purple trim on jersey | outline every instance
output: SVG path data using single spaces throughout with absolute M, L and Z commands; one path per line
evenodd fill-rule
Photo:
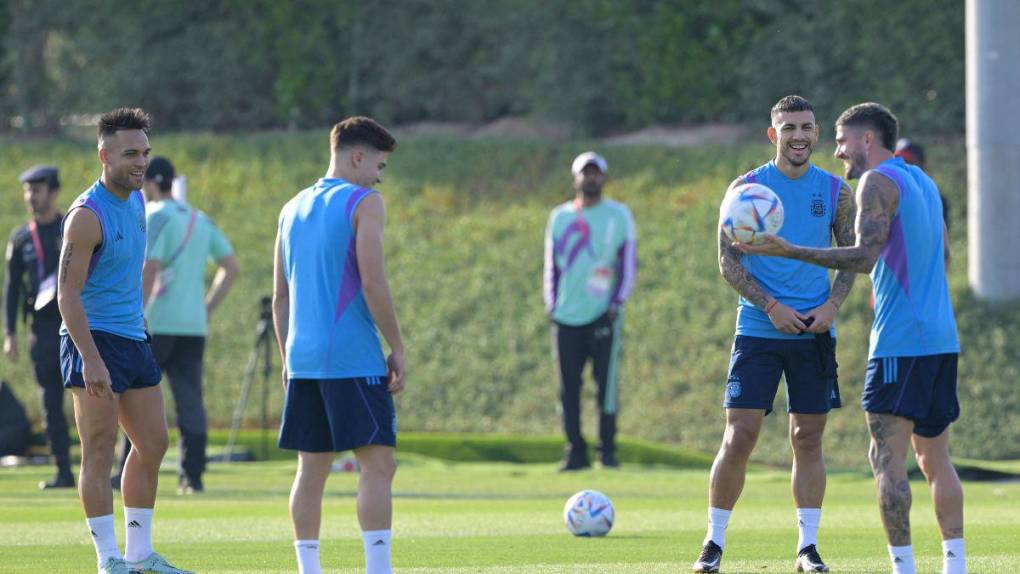
M 832 181 L 831 184 L 831 189 L 830 193 L 831 195 L 832 215 L 831 220 L 833 224 L 835 223 L 838 206 L 838 199 L 841 187 L 841 178 L 834 176 L 830 176 Z
M 351 303 L 361 291 L 361 283 L 360 274 L 357 263 L 356 250 L 356 241 L 353 237 L 348 246 L 345 262 L 340 291 L 338 295 L 337 303 L 334 318 L 334 322 L 339 321 Z
M 580 238 L 571 250 L 567 258 L 564 270 L 568 270 L 572 265 L 577 257 L 584 248 L 588 248 L 589 252 L 593 255 L 595 254 L 591 245 L 591 234 L 590 229 L 587 224 L 582 218 L 578 217 L 575 221 L 568 226 L 565 230 L 559 241 L 555 242 L 554 251 L 557 255 L 562 254 L 566 247 L 567 242 L 575 232 L 579 234 Z
M 756 183 L 757 177 L 755 172 L 758 170 L 754 170 L 747 172 L 743 177 L 745 185 L 746 184 Z
M 353 191 L 349 197 L 345 207 L 345 216 L 347 221 L 353 223 L 352 218 L 356 207 L 364 197 L 373 192 L 373 190 L 367 188 L 359 187 L 357 190 Z
M 906 242 L 900 217 L 898 212 L 892 219 L 886 244 L 881 255 L 886 264 L 892 271 L 906 294 L 909 295 L 910 287 Z M 894 170 L 879 166 L 874 170 L 888 178 L 898 187 L 900 203 L 905 200 L 903 190 L 906 188 L 902 179 Z
M 882 258 L 886 266 L 893 272 L 905 294 L 909 295 L 910 287 L 907 252 L 901 217 L 897 214 L 891 222 L 887 241 L 881 253 Z

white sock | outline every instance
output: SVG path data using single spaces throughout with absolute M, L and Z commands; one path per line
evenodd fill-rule
M 362 531 L 366 563 L 366 574 L 392 574 L 391 555 L 391 530 Z
M 911 545 L 897 547 L 888 546 L 889 553 L 893 568 L 893 574 L 916 574 L 915 562 Z
M 153 552 L 151 536 L 153 509 L 149 508 L 136 508 L 124 507 L 125 519 L 126 543 L 124 557 L 126 561 L 133 563 L 142 561 L 148 558 Z
M 798 553 L 807 546 L 817 544 L 817 532 L 820 525 L 821 508 L 798 508 L 797 513 L 799 533 L 797 548 Z
M 98 564 L 101 566 L 111 557 L 119 559 L 123 557 L 117 545 L 115 535 L 114 514 L 107 515 L 89 518 L 86 521 L 92 537 L 96 551 Z
M 321 574 L 320 555 L 320 546 L 318 540 L 295 540 L 294 544 L 297 557 L 299 574 Z
M 965 550 L 963 537 L 955 539 L 945 540 L 942 543 L 944 561 L 942 574 L 966 574 Z
M 725 541 L 726 531 L 731 513 L 731 511 L 713 507 L 709 507 L 709 518 L 708 531 L 704 543 L 711 541 L 718 545 L 721 549 L 725 547 Z

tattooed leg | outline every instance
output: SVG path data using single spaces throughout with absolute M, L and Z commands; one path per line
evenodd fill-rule
M 948 446 L 948 429 L 937 437 L 929 438 L 914 435 L 913 442 L 918 463 L 928 482 L 935 508 L 937 519 L 944 541 L 963 537 L 963 491 L 961 483 L 950 458 Z
M 880 509 L 889 544 L 893 546 L 906 546 L 911 544 L 909 513 L 912 501 L 905 460 L 911 437 L 913 423 L 907 419 L 889 414 L 865 413 L 872 439 L 869 456 L 875 478 Z

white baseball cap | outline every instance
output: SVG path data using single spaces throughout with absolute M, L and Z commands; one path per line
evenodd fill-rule
M 574 159 L 571 170 L 573 175 L 578 175 L 587 165 L 594 164 L 603 173 L 607 173 L 607 164 L 605 159 L 597 153 L 592 151 L 588 151 L 581 154 Z

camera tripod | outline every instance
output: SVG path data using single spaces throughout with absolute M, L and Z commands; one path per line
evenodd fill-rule
M 262 367 L 260 371 L 262 383 L 261 398 L 261 460 L 268 459 L 268 397 L 272 367 L 272 343 L 275 339 L 273 324 L 271 297 L 265 296 L 260 299 L 260 315 L 256 330 L 256 337 L 245 370 L 240 396 L 233 414 L 231 428 L 224 458 L 224 462 L 232 462 L 236 438 L 242 421 L 244 411 L 259 364 Z

